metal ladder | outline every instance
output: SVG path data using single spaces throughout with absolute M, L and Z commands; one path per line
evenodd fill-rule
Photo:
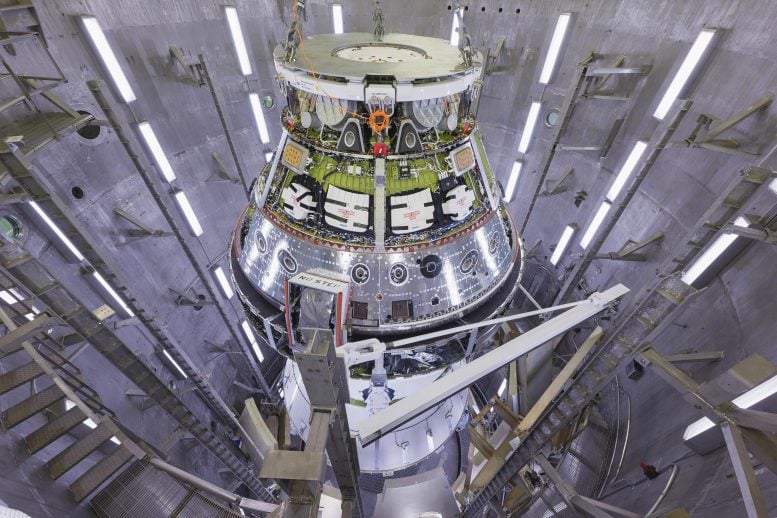
M 522 438 L 518 447 L 495 476 L 464 510 L 463 517 L 473 517 L 497 495 L 515 477 L 519 470 L 541 451 L 551 438 L 585 408 L 612 377 L 623 359 L 635 353 L 670 324 L 676 311 L 687 302 L 696 291 L 674 275 L 659 280 L 644 293 L 636 307 L 608 339 L 579 369 L 577 375 L 549 407 L 533 428 Z
M 24 249 L 18 242 L 0 236 L 0 273 L 15 286 L 24 286 L 34 294 L 41 311 L 56 318 L 63 324 L 71 328 L 73 333 L 89 343 L 110 362 L 190 433 L 222 462 L 253 492 L 264 500 L 271 502 L 275 500 L 243 461 L 233 445 L 211 432 L 210 428 L 193 415 L 166 383 L 112 331 L 94 314 L 90 311 L 49 272 L 46 267 Z
M 773 171 L 757 166 L 750 166 L 743 169 L 726 187 L 685 238 L 658 268 L 659 278 L 653 282 L 653 287 L 644 290 L 629 301 L 620 310 L 628 317 L 611 338 L 601 347 L 596 355 L 582 366 L 578 375 L 566 391 L 545 414 L 494 478 L 465 510 L 464 516 L 473 516 L 504 487 L 523 465 L 536 455 L 555 433 L 581 411 L 611 378 L 623 358 L 632 355 L 659 333 L 672 320 L 671 315 L 696 292 L 679 280 L 678 273 L 690 264 L 727 223 L 758 193 L 766 187 L 775 175 Z M 670 307 L 664 308 L 665 315 L 656 314 L 656 309 L 666 304 L 669 300 Z
M 36 352 L 30 361 L 0 374 L 0 397 L 10 393 L 28 383 L 32 384 L 50 374 L 53 383 L 41 390 L 34 390 L 30 396 L 12 404 L 0 414 L 0 424 L 5 431 L 21 425 L 36 416 L 46 416 L 46 422 L 23 437 L 26 454 L 34 455 L 88 421 L 89 417 L 79 406 L 74 404 L 69 409 L 64 402 L 67 395 L 54 380 L 62 381 L 96 414 L 100 416 L 100 424 L 91 423 L 92 430 L 56 453 L 45 465 L 51 479 L 58 479 L 76 467 L 94 451 L 106 452 L 103 445 L 113 438 L 118 425 L 115 420 L 115 414 L 103 404 L 98 394 L 86 384 L 80 371 L 70 360 L 61 353 L 55 341 L 46 334 L 48 326 L 38 326 L 36 338 L 33 332 L 28 339 L 39 343 Z M 108 450 L 101 459 L 86 470 L 68 486 L 76 502 L 81 502 L 111 477 L 140 451 L 123 433 L 124 441 Z M 49 318 L 42 314 L 33 317 L 36 310 L 29 298 L 23 298 L 16 303 L 3 305 L 3 316 L 14 324 L 32 319 L 30 325 Z M 4 360 L 16 354 L 29 355 L 22 346 L 2 348 Z M 20 287 L 9 285 L 8 278 L 1 278 L 2 288 L 6 294 L 22 294 Z

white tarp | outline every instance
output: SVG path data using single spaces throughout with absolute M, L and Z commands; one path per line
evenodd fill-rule
M 309 214 L 315 210 L 316 204 L 313 198 L 311 191 L 307 188 L 297 183 L 291 183 L 288 187 L 284 188 L 281 195 L 283 203 L 284 211 L 292 218 L 296 220 L 305 220 Z
M 430 228 L 434 223 L 434 205 L 430 189 L 425 189 L 418 192 L 406 195 L 398 195 L 390 197 L 391 219 L 391 231 L 395 234 L 406 234 Z
M 468 189 L 466 185 L 459 185 L 446 193 L 445 200 L 442 205 L 443 213 L 449 216 L 455 221 L 460 221 L 464 219 L 471 213 L 475 197 L 473 192 Z
M 324 207 L 326 223 L 334 227 L 352 232 L 363 233 L 368 229 L 369 223 L 369 217 L 370 195 L 349 191 L 330 185 L 327 190 L 326 200 Z

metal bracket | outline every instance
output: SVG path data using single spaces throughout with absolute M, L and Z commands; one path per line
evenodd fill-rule
M 574 172 L 574 168 L 571 167 L 566 170 L 558 180 L 553 183 L 549 179 L 546 183 L 546 190 L 539 194 L 541 196 L 545 197 L 563 193 L 567 191 L 566 187 L 562 187 L 562 185 L 567 178 Z
M 216 174 L 205 180 L 207 182 L 222 182 L 239 183 L 240 180 L 230 175 L 219 153 L 214 151 L 211 155 L 217 164 L 218 170 Z
M 733 234 L 750 239 L 761 241 L 771 244 L 777 244 L 777 231 L 768 229 L 748 227 L 743 227 L 736 225 L 728 224 L 723 229 L 723 233 Z
M 137 228 L 126 230 L 124 234 L 135 239 L 128 240 L 123 243 L 125 245 L 145 237 L 162 237 L 171 236 L 173 233 L 160 230 L 153 229 L 120 207 L 114 207 L 113 212 L 120 217 L 133 224 Z
M 169 290 L 178 295 L 178 297 L 176 300 L 176 304 L 180 306 L 191 306 L 197 308 L 206 305 L 214 305 L 216 304 L 213 300 L 208 300 L 201 295 L 202 299 L 193 299 L 189 296 L 183 293 L 172 288 L 168 288 Z
M 724 357 L 724 353 L 721 351 L 714 351 L 712 352 L 690 353 L 684 353 L 664 356 L 665 360 L 671 363 L 698 362 L 719 361 Z
M 29 196 L 24 190 L 19 187 L 13 187 L 1 195 L 0 196 L 0 205 L 14 204 L 19 203 L 26 202 L 30 200 Z
M 205 86 L 206 82 L 203 75 L 202 64 L 198 62 L 193 64 L 187 63 L 181 51 L 176 46 L 170 46 L 169 49 L 172 56 L 181 66 L 183 68 L 185 75 L 179 77 L 180 81 L 199 87 Z
M 760 155 L 760 152 L 745 151 L 740 149 L 740 142 L 733 139 L 721 139 L 717 138 L 722 134 L 771 104 L 774 96 L 768 94 L 747 107 L 712 127 L 709 126 L 717 119 L 709 115 L 701 115 L 697 121 L 697 125 L 691 133 L 683 142 L 690 147 L 698 147 L 750 158 Z
M 653 243 L 662 240 L 664 236 L 664 233 L 659 231 L 647 238 L 639 242 L 636 242 L 629 240 L 623 245 L 619 251 L 600 254 L 595 255 L 595 259 L 605 259 L 631 261 L 645 261 L 645 255 L 635 253 Z

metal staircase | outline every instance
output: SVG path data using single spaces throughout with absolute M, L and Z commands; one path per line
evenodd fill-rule
M 0 236 L 0 290 L 4 287 L 8 292 L 12 288 L 22 294 L 26 288 L 35 294 L 36 305 L 40 306 L 41 316 L 45 318 L 54 317 L 59 324 L 68 327 L 70 335 L 90 344 L 98 352 L 123 373 L 153 401 L 163 409 L 196 439 L 211 451 L 254 493 L 266 501 L 274 501 L 273 497 L 264 487 L 245 462 L 242 452 L 238 452 L 235 446 L 212 432 L 208 426 L 190 412 L 173 389 L 160 379 L 153 369 L 77 298 L 63 286 L 57 282 L 55 277 L 35 258 L 18 243 Z M 61 370 L 63 379 L 73 386 L 83 383 L 77 374 L 66 368 Z M 35 314 L 29 301 L 27 305 L 17 311 L 17 316 Z M 0 352 L 17 344 L 12 342 L 5 344 L 0 336 Z M 56 345 L 44 338 L 41 345 L 50 344 L 55 351 Z M 96 394 L 90 394 L 97 402 Z M 54 354 L 48 355 L 56 359 Z
M 133 457 L 133 449 L 118 440 L 114 435 L 118 425 L 113 421 L 114 415 L 101 401 L 97 393 L 85 383 L 78 368 L 58 350 L 57 344 L 44 330 L 34 339 L 38 344 L 31 361 L 0 372 L 0 405 L 9 398 L 12 402 L 0 414 L 0 425 L 5 431 L 19 427 L 29 430 L 30 426 L 22 426 L 34 417 L 42 417 L 46 422 L 30 432 L 22 432 L 25 450 L 31 456 L 56 443 L 61 448 L 46 463 L 46 469 L 51 479 L 58 479 L 78 466 L 95 451 L 104 456 L 68 485 L 76 502 L 81 502 L 107 481 Z M 4 297 L 18 298 L 15 304 L 4 303 L 0 314 L 9 332 L 3 338 L 8 338 L 18 322 L 32 318 L 36 310 L 30 300 L 22 297 L 19 288 L 3 284 Z M 22 356 L 30 357 L 28 342 L 16 345 L 13 351 L 4 348 L 4 363 L 19 362 Z M 56 380 L 63 384 L 96 414 L 101 417 L 97 425 L 84 410 L 67 399 L 68 395 Z M 66 445 L 67 437 L 81 425 L 91 428 L 89 432 Z M 18 400 L 19 388 L 29 383 L 34 387 L 28 397 Z M 110 441 L 118 445 L 111 447 L 103 446 Z M 44 315 L 36 320 L 47 320 Z M 35 386 L 44 386 L 37 391 Z
M 677 309 L 690 299 L 695 290 L 683 282 L 676 275 L 661 279 L 639 297 L 639 302 L 634 310 L 626 316 L 621 325 L 610 335 L 608 340 L 577 370 L 577 374 L 527 433 L 520 435 L 520 443 L 497 473 L 464 510 L 463 517 L 473 517 L 506 487 L 511 490 L 512 481 L 520 469 L 542 450 L 560 430 L 576 417 L 613 376 L 621 360 L 631 356 L 647 344 L 670 324 Z

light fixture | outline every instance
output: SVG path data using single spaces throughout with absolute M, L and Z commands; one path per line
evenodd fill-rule
M 78 250 L 72 242 L 39 206 L 36 201 L 30 201 L 28 204 L 60 240 L 78 261 L 83 261 L 85 258 L 82 253 Z
M 505 378 L 500 385 L 499 389 L 498 390 L 498 396 L 501 397 L 502 397 L 507 387 L 507 379 Z
M 551 509 L 547 509 L 543 514 L 541 518 L 551 518 L 557 516 L 568 507 L 566 503 L 562 501 L 558 504 L 557 504 Z
M 774 179 L 769 185 L 770 190 L 774 193 L 777 194 L 777 179 Z
M 513 165 L 508 181 L 507 186 L 505 190 L 505 200 L 508 202 L 513 201 L 512 200 L 520 173 L 523 165 L 521 161 L 516 161 Z
M 137 127 L 160 172 L 166 181 L 169 183 L 176 179 L 175 174 L 157 138 L 153 129 L 148 122 L 139 122 Z
M 108 72 L 115 87 L 126 104 L 134 101 L 136 97 L 112 49 L 107 40 L 97 19 L 93 16 L 86 15 L 80 17 L 83 26 L 93 46 L 96 50 L 101 61 Z
M 343 34 L 343 10 L 341 4 L 332 4 L 332 9 L 333 29 L 335 34 Z
M 427 429 L 426 438 L 429 451 L 434 451 L 434 442 L 433 435 L 431 429 Z
M 95 279 L 126 313 L 130 318 L 135 316 L 134 312 L 130 309 L 120 295 L 110 286 L 102 275 L 99 272 L 95 271 L 91 274 Z
M 81 422 L 91 429 L 95 429 L 97 426 L 92 419 L 88 418 Z M 66 412 L 76 406 L 71 400 L 65 398 L 65 406 Z M 115 436 L 110 438 L 110 441 L 118 445 L 122 444 Z
M 579 244 L 583 249 L 587 248 L 601 225 L 611 206 L 610 202 L 604 201 L 600 206 L 582 237 Z
M 667 89 L 652 116 L 662 121 L 679 96 L 704 56 L 708 47 L 712 41 L 716 31 L 712 29 L 704 29 L 699 34 Z
M 742 409 L 747 409 L 777 393 L 777 376 L 773 376 L 765 381 L 732 400 L 733 404 Z M 707 417 L 703 417 L 688 426 L 683 435 L 683 440 L 688 440 L 715 426 L 715 423 Z
M 218 265 L 213 271 L 216 278 L 224 294 L 228 298 L 232 298 L 234 294 L 232 287 L 227 278 L 222 268 Z
M 196 236 L 202 236 L 203 230 L 195 213 L 186 195 L 183 191 L 179 191 L 174 194 L 176 200 L 188 223 L 192 232 Z
M 274 156 L 274 152 L 270 151 L 268 151 L 264 153 L 264 157 L 266 162 L 269 163 L 273 160 Z
M 577 225 L 571 224 L 566 226 L 560 238 L 552 255 L 551 254 L 550 262 L 555 266 L 558 262 L 568 246 L 577 229 Z
M 762 401 L 776 393 L 777 393 L 777 376 L 773 376 L 760 384 L 734 399 L 732 402 L 739 407 L 743 409 L 747 409 Z
M 40 309 L 35 306 L 36 305 L 31 305 L 31 312 L 28 313 L 23 316 L 29 321 L 33 321 L 35 317 L 41 313 Z
M 647 146 L 647 143 L 643 141 L 637 141 L 629 155 L 619 171 L 606 196 L 607 200 L 613 202 L 625 185 L 628 179 L 632 173 L 643 154 Z
M 251 327 L 247 320 L 241 320 L 241 326 L 246 337 L 251 345 L 253 351 L 257 357 L 260 363 L 264 361 L 264 357 L 259 347 L 258 343 Z
M 709 267 L 738 237 L 736 234 L 722 234 L 712 242 L 696 260 L 687 271 L 683 273 L 681 280 L 687 284 L 693 284 Z M 746 218 L 740 216 L 734 221 L 734 225 L 748 228 L 749 224 Z
M 541 105 L 541 102 L 532 102 L 529 111 L 523 130 L 519 144 L 518 151 L 525 154 L 529 146 L 539 113 Z
M 172 357 L 168 352 L 167 350 L 163 349 L 162 350 L 162 351 L 167 360 L 176 368 L 183 378 L 188 379 L 188 377 L 184 371 L 181 367 Z
M 571 13 L 562 13 L 559 17 L 552 37 L 540 76 L 539 82 L 542 84 L 548 84 L 550 81 L 555 68 L 566 33 L 568 29 L 571 17 Z
M 0 299 L 9 305 L 11 305 L 15 304 L 20 301 L 16 299 L 9 291 L 3 290 L 1 291 L 0 292 Z
M 450 45 L 458 46 L 459 40 L 459 15 L 463 15 L 463 10 L 459 9 L 453 13 L 452 27 L 451 31 L 450 40 Z
M 237 55 L 241 73 L 245 76 L 251 75 L 252 69 L 245 41 L 236 8 L 232 6 L 225 6 L 225 12 L 227 21 L 232 38 L 233 43 Z
M 260 102 L 259 95 L 256 93 L 249 93 L 249 100 L 259 134 L 261 142 L 265 144 L 269 142 L 269 135 L 264 116 Z

